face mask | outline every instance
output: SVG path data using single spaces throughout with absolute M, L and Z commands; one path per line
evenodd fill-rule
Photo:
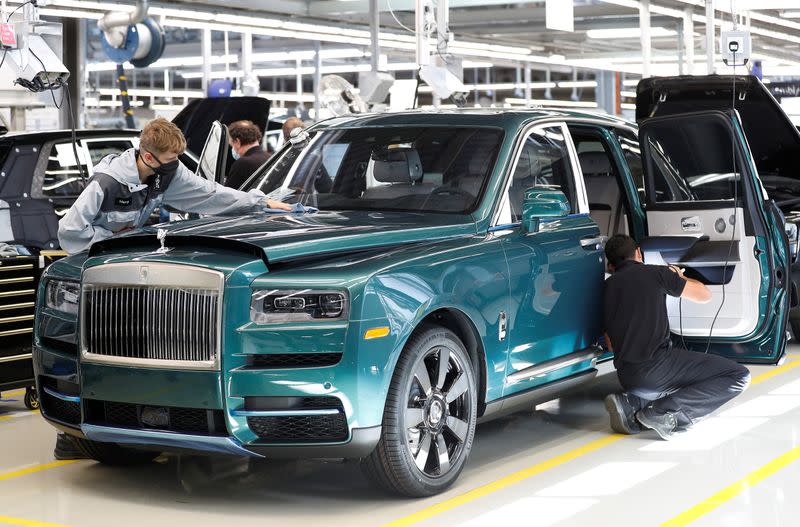
M 154 169 L 156 174 L 162 177 L 166 177 L 171 176 L 175 174 L 178 168 L 179 164 L 179 160 L 176 159 L 168 163 L 163 163 L 158 167 Z
M 149 168 L 154 171 L 155 174 L 161 177 L 165 177 L 173 175 L 176 172 L 179 165 L 179 160 L 177 159 L 172 161 L 168 163 L 161 163 L 157 157 L 151 153 L 151 154 L 160 164 L 157 168 L 150 165 L 145 161 L 143 156 L 140 155 L 142 162 Z
M 231 150 L 233 159 L 235 160 L 239 160 L 241 156 L 240 156 L 236 150 L 232 148 Z

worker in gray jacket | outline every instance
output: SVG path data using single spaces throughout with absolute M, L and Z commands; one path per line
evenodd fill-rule
M 165 205 L 187 212 L 219 215 L 257 211 L 278 212 L 295 210 L 290 205 L 268 198 L 260 191 L 241 192 L 202 178 L 189 171 L 178 159 L 187 146 L 182 133 L 174 124 L 162 118 L 157 118 L 145 126 L 140 137 L 140 148 L 128 150 L 118 155 L 105 156 L 94 168 L 94 175 L 66 215 L 60 220 L 58 235 L 61 248 L 70 254 L 86 250 L 95 242 L 106 239 L 120 232 L 143 226 L 156 208 Z

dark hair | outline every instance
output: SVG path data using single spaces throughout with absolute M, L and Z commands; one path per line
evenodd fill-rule
M 241 120 L 233 123 L 228 127 L 228 132 L 231 140 L 239 140 L 242 145 L 248 145 L 261 142 L 262 136 L 261 132 L 258 127 L 252 122 L 248 120 Z
M 609 264 L 616 267 L 625 261 L 634 257 L 637 247 L 636 241 L 630 236 L 622 234 L 618 234 L 611 237 L 607 242 L 605 246 L 605 254 Z

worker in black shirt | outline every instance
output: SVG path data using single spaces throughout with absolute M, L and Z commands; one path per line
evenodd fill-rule
M 723 357 L 685 350 L 672 345 L 666 305 L 666 295 L 701 303 L 710 301 L 712 292 L 701 282 L 685 277 L 682 270 L 675 267 L 644 265 L 641 251 L 631 237 L 617 234 L 607 242 L 605 250 L 612 276 L 606 281 L 604 299 L 604 320 L 607 344 L 612 350 L 619 380 L 626 392 L 607 396 L 605 402 L 615 432 L 630 434 L 639 432 L 642 428 L 655 430 L 662 439 L 669 439 L 677 432 L 685 430 L 746 389 L 751 378 L 748 369 Z
M 253 122 L 246 120 L 233 122 L 228 128 L 231 147 L 235 161 L 232 165 L 225 181 L 226 186 L 237 189 L 262 165 L 266 162 L 270 154 L 263 149 L 261 145 L 262 135 L 260 129 Z

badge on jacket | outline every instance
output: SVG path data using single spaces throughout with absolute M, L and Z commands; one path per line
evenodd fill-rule
M 118 206 L 128 206 L 131 204 L 131 200 L 132 201 L 130 197 L 126 198 L 116 198 L 115 201 L 115 205 Z

